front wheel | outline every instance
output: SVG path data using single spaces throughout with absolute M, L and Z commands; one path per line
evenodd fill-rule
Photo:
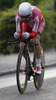
M 27 85 L 27 76 L 26 72 L 25 65 L 27 66 L 27 59 L 23 56 L 24 54 L 23 53 L 23 49 L 21 49 L 18 56 L 17 65 L 16 73 L 17 81 L 17 86 L 20 93 L 23 94 L 25 92 Z
M 41 50 L 41 74 L 39 75 L 34 76 L 34 84 L 36 88 L 36 89 L 40 89 L 43 83 L 44 76 L 45 68 L 45 61 L 43 47 Z

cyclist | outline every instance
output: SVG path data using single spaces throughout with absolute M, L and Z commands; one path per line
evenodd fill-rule
M 34 51 L 36 58 L 36 68 L 35 73 L 37 74 L 41 74 L 41 51 L 40 38 L 43 32 L 45 24 L 45 20 L 40 9 L 38 7 L 34 6 L 33 6 L 29 3 L 27 2 L 23 2 L 25 3 L 21 3 L 19 7 L 19 11 L 17 13 L 15 17 L 16 25 L 16 33 L 15 31 L 14 36 L 17 40 L 19 37 L 25 37 L 23 38 L 28 39 L 30 37 L 35 37 L 31 39 L 32 42 L 37 44 L 38 42 L 38 45 L 34 46 Z M 22 48 L 24 44 L 22 41 L 20 44 L 20 48 Z

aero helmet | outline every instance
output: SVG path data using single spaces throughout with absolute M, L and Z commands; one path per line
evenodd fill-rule
M 22 3 L 21 3 L 19 7 L 19 14 L 21 17 L 25 17 L 30 16 L 31 18 L 32 13 L 32 9 L 30 4 L 26 2 Z

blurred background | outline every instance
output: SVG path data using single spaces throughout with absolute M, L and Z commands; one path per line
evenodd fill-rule
M 44 49 L 45 50 L 51 48 L 55 48 L 56 46 L 56 0 L 0 0 L 0 54 L 6 54 L 17 53 L 19 50 L 19 45 L 17 44 L 10 46 L 7 45 L 7 42 L 10 41 L 15 41 L 14 37 L 13 35 L 16 30 L 15 16 L 18 11 L 18 6 L 19 8 L 20 3 L 24 2 L 28 2 L 35 6 L 39 7 L 41 10 L 45 19 L 45 28 L 42 36 L 41 37 L 41 44 Z M 30 47 L 30 51 L 32 51 L 32 47 L 30 44 L 31 49 Z

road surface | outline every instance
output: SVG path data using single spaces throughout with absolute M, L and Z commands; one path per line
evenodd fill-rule
M 40 90 L 36 90 L 35 86 L 34 85 L 33 81 L 28 82 L 28 85 L 26 90 L 24 94 L 20 94 L 18 91 L 16 83 L 16 78 L 15 74 L 11 75 L 4 76 L 0 77 L 0 100 L 56 100 L 56 68 L 54 65 L 53 68 L 51 67 L 47 69 L 46 69 L 45 73 L 44 80 L 43 84 Z

